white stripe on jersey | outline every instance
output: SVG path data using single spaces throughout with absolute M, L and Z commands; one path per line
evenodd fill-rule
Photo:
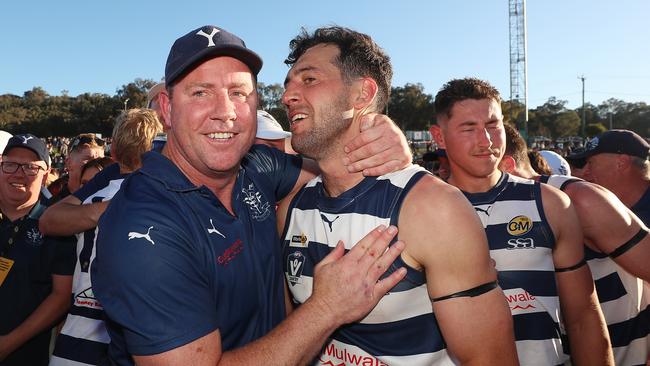
M 93 365 L 92 365 L 67 359 L 52 355 L 49 362 L 49 366 L 95 366 Z
M 499 271 L 512 271 L 519 270 L 523 271 L 532 270 L 547 270 L 554 269 L 552 254 L 552 249 L 547 247 L 537 247 L 529 249 L 515 249 L 518 250 L 525 250 L 528 255 L 524 256 L 517 256 L 516 260 L 512 260 L 513 249 L 504 249 L 490 250 L 490 256 L 496 261 L 496 269 Z
M 381 324 L 403 320 L 422 315 L 432 313 L 432 306 L 428 294 L 426 284 L 405 291 L 395 292 L 390 292 L 381 299 L 380 301 L 366 317 L 357 322 L 361 324 Z M 295 284 L 289 283 L 289 289 L 296 300 L 303 304 L 310 295 L 313 284 L 313 278 L 303 274 L 300 278 L 300 283 Z
M 568 356 L 564 355 L 562 345 L 560 339 L 546 339 L 544 340 L 537 340 L 533 341 L 529 340 L 516 341 L 517 352 L 520 365 L 525 366 L 547 366 L 560 364 L 569 360 Z M 557 355 L 561 355 L 561 359 L 558 363 Z
M 304 232 L 309 242 L 315 241 L 321 243 L 329 243 L 330 247 L 334 248 L 339 240 L 343 241 L 347 250 L 351 249 L 355 245 L 365 236 L 379 225 L 390 226 L 390 218 L 381 218 L 371 215 L 365 215 L 356 213 L 340 214 L 324 214 L 330 221 L 335 220 L 330 227 L 321 217 L 320 211 L 316 210 L 301 210 L 296 208 L 291 211 L 290 225 L 288 233 L 294 232 L 293 227 L 297 226 L 310 231 Z

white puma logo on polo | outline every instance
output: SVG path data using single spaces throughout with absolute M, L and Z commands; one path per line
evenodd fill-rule
M 210 223 L 212 227 L 213 228 L 207 228 L 208 233 L 211 234 L 215 233 L 225 238 L 225 235 L 224 235 L 215 228 L 213 223 L 212 219 L 210 219 Z
M 151 238 L 149 234 L 151 229 L 154 227 L 152 226 L 150 226 L 146 233 L 146 234 L 135 232 L 129 232 L 128 234 L 128 238 L 129 240 L 137 238 L 143 238 L 149 241 L 153 245 L 155 245 L 154 241 Z
M 29 140 L 35 138 L 32 136 L 18 136 L 23 140 L 22 142 L 23 144 L 27 144 L 27 140 L 28 142 Z
M 215 44 L 213 40 L 214 35 L 215 35 L 221 31 L 213 27 L 211 34 L 209 34 L 205 33 L 202 29 L 198 32 L 195 34 L 203 36 L 207 38 L 209 42 L 207 47 L 211 47 L 216 45 Z

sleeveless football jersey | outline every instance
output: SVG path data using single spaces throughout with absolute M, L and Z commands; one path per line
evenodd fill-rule
M 321 177 L 316 177 L 293 198 L 282 238 L 284 245 L 285 273 L 294 302 L 301 304 L 311 295 L 314 266 L 333 250 L 339 240 L 344 241 L 347 251 L 377 225 L 397 225 L 401 204 L 410 189 L 427 171 L 415 166 L 385 176 L 364 178 L 359 184 L 337 197 L 328 197 L 325 193 Z M 385 296 L 363 320 L 339 328 L 325 345 L 315 365 L 450 365 L 455 364 L 447 353 L 445 343 L 439 330 L 428 295 L 424 273 L 408 267 L 399 257 L 387 272 L 391 273 L 401 266 L 407 268 L 407 276 Z
M 555 245 L 555 238 L 545 216 L 541 199 L 540 183 L 503 173 L 498 183 L 490 191 L 479 193 L 464 193 L 474 207 L 486 231 L 491 257 L 495 260 L 499 283 L 504 292 L 513 316 L 516 344 L 520 365 L 556 365 L 564 363 L 568 358 L 564 353 L 561 337 L 560 307 L 556 284 L 552 252 Z
M 107 357 L 107 351 L 110 340 L 104 320 L 104 313 L 101 305 L 94 295 L 90 275 L 90 265 L 95 257 L 95 245 L 96 227 L 95 227 L 77 235 L 77 262 L 73 279 L 72 289 L 73 301 L 68 312 L 63 328 L 57 338 L 54 351 L 50 361 L 50 366 L 77 365 L 96 365 Z M 107 186 L 86 198 L 82 204 L 86 204 L 110 200 L 119 189 L 126 175 L 119 175 L 119 168 Z

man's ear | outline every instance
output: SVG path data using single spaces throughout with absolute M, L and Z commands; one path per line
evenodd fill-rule
M 48 167 L 44 172 L 41 183 L 41 187 L 46 187 L 47 185 L 47 181 L 50 171 L 51 168 Z
M 499 164 L 499 170 L 500 170 L 507 173 L 512 173 L 515 171 L 516 167 L 516 163 L 513 157 L 509 155 L 504 155 Z
M 442 130 L 440 126 L 436 124 L 437 125 L 432 125 L 429 130 L 433 139 L 434 139 L 439 148 L 446 149 L 446 145 L 444 140 L 444 136 L 442 132 Z
M 354 99 L 352 102 L 355 110 L 361 110 L 370 107 L 372 108 L 374 100 L 378 91 L 378 86 L 375 80 L 368 77 L 364 77 L 357 83 L 359 83 L 355 88 Z
M 163 117 L 161 123 L 165 126 L 165 130 L 171 128 L 171 117 L 170 119 L 171 111 L 171 98 L 166 89 L 163 89 L 160 93 L 158 97 L 158 101 L 161 109 L 161 113 Z
M 629 169 L 632 164 L 632 157 L 628 155 L 622 154 L 617 154 L 616 157 L 616 168 L 619 170 L 624 170 Z

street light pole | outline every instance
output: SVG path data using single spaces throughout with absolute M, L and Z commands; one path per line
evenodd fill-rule
M 127 106 L 128 102 L 130 99 L 131 98 L 126 98 L 126 100 L 124 102 L 124 111 L 128 110 L 127 109 Z
M 585 135 L 586 118 L 585 103 L 585 79 L 587 79 L 583 75 L 578 78 L 582 81 L 582 112 L 581 135 L 584 139 Z

